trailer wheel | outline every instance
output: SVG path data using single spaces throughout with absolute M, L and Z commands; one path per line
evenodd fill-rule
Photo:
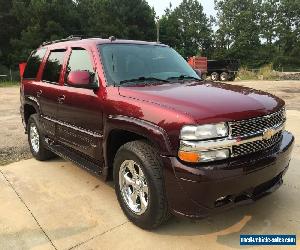
M 207 76 L 206 72 L 205 74 L 204 72 L 201 76 L 202 81 L 203 80 L 206 80 Z
M 211 80 L 214 81 L 218 81 L 219 79 L 219 74 L 217 72 L 213 72 L 211 75 Z
M 229 77 L 229 74 L 226 72 L 222 72 L 220 76 L 220 80 L 223 81 L 228 81 Z

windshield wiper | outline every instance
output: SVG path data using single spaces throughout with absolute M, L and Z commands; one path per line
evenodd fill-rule
M 151 81 L 166 82 L 170 82 L 168 80 L 160 79 L 161 78 L 150 77 L 146 77 L 142 76 L 142 77 L 135 78 L 133 79 L 129 79 L 120 81 L 120 85 L 121 84 L 132 82 Z
M 185 75 L 181 74 L 183 75 L 171 77 L 167 78 L 167 80 L 175 79 L 180 80 L 188 80 L 192 79 L 193 80 L 202 81 L 202 79 L 191 76 Z

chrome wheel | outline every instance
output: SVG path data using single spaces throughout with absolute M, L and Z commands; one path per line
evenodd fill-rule
M 119 172 L 119 186 L 121 193 L 123 199 L 128 208 L 134 213 L 138 215 L 142 214 L 147 210 L 149 198 L 149 192 L 145 176 L 141 168 L 135 161 L 131 160 L 125 160 L 121 165 Z
M 39 135 L 37 127 L 34 123 L 31 123 L 30 126 L 29 134 L 30 136 L 30 141 L 32 148 L 35 153 L 38 153 L 39 151 Z

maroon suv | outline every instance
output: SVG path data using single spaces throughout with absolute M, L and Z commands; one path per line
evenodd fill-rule
M 106 180 L 113 179 L 115 184 L 115 191 L 121 207 L 128 218 L 139 227 L 150 229 L 158 226 L 168 218 L 170 213 L 195 218 L 199 218 L 238 205 L 254 201 L 272 192 L 282 184 L 282 178 L 288 167 L 294 140 L 293 135 L 284 130 L 286 118 L 284 101 L 270 94 L 248 88 L 233 85 L 203 81 L 177 52 L 168 46 L 149 42 L 109 39 L 71 37 L 63 40 L 45 43 L 32 53 L 28 60 L 22 80 L 21 91 L 21 112 L 32 154 L 37 160 L 45 160 L 57 155 L 72 161 Z

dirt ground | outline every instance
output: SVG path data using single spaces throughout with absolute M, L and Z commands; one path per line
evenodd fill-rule
M 2 87 L 0 90 L 0 154 L 0 165 L 4 165 L 14 161 L 18 161 L 22 159 L 27 159 L 31 157 L 27 141 L 27 137 L 24 133 L 24 129 L 22 124 L 20 115 L 19 110 L 20 104 L 19 91 L 19 87 Z
M 5 165 L 12 162 L 18 161 L 22 159 L 27 159 L 31 157 L 26 137 L 21 121 L 19 110 L 20 101 L 19 100 L 19 87 L 9 87 L 5 88 L 0 88 L 0 128 L 1 126 L 0 135 L 0 165 Z M 230 84 L 242 85 L 266 91 L 274 94 L 284 99 L 287 105 L 287 109 L 294 110 L 300 110 L 300 81 L 238 81 Z

